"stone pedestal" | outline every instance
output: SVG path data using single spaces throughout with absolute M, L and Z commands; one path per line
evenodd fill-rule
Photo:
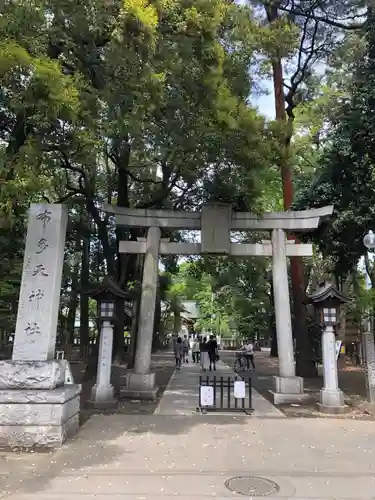
M 30 208 L 22 277 L 12 360 L 0 362 L 0 447 L 11 448 L 53 448 L 61 446 L 67 437 L 75 434 L 79 425 L 79 414 L 81 386 L 73 383 L 65 385 L 67 366 L 66 360 L 54 360 L 57 324 L 64 254 L 64 249 L 67 220 L 67 209 L 61 205 L 46 205 L 32 204 Z
M 274 376 L 274 391 L 270 391 L 273 397 L 274 404 L 284 404 L 288 403 L 301 402 L 304 396 L 303 378 L 295 376 L 293 377 L 286 377 Z
M 34 362 L 6 361 L 0 362 L 0 448 L 19 448 L 23 449 L 60 447 L 69 436 L 73 436 L 77 432 L 79 425 L 80 400 L 81 386 L 76 384 L 64 385 L 66 365 L 65 359 L 60 361 Z
M 272 265 L 276 328 L 278 348 L 279 372 L 279 376 L 274 377 L 274 389 L 271 393 L 275 404 L 299 402 L 303 396 L 303 379 L 295 376 L 294 348 L 293 342 L 289 290 L 287 267 L 286 245 L 287 243 L 285 231 L 281 229 L 274 229 L 272 235 L 272 252 L 273 258 Z
M 326 326 L 323 332 L 322 337 L 323 370 L 324 386 L 320 393 L 320 403 L 318 403 L 318 408 L 320 412 L 333 414 L 344 413 L 346 410 L 343 393 L 338 389 L 338 381 L 337 364 L 335 343 L 336 341 L 333 326 Z
M 344 396 L 341 390 L 336 390 L 322 389 L 320 392 L 320 401 L 317 405 L 318 409 L 321 413 L 330 414 L 340 414 L 345 413 L 348 409 L 344 402 Z
M 110 382 L 112 362 L 113 336 L 113 325 L 108 321 L 103 321 L 101 329 L 100 338 L 98 359 L 97 378 L 96 383 L 93 388 L 89 405 L 98 408 L 109 408 L 117 406 L 117 402 L 114 396 L 114 389 Z
M 144 400 L 156 400 L 158 389 L 155 384 L 155 373 L 140 374 L 133 372 L 126 375 L 126 383 L 125 387 L 122 387 L 120 391 L 120 396 L 122 397 L 139 399 Z
M 121 388 L 120 393 L 121 397 L 127 397 L 143 399 L 155 399 L 158 390 L 155 386 L 155 374 L 150 373 L 152 343 L 154 327 L 154 319 L 156 302 L 158 279 L 159 249 L 161 232 L 159 227 L 150 227 L 148 230 L 142 284 L 142 291 L 139 315 L 139 327 L 135 359 L 134 371 L 127 376 L 125 387 Z
M 33 361 L 22 361 L 4 360 L 0 362 L 0 390 L 51 390 L 64 385 L 67 360 Z

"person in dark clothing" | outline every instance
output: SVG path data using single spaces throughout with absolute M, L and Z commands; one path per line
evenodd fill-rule
M 180 371 L 182 359 L 184 354 L 184 348 L 181 337 L 178 337 L 177 341 L 175 345 L 175 353 L 176 369 Z
M 206 371 L 206 367 L 208 363 L 209 359 L 208 350 L 208 343 L 206 337 L 204 337 L 201 342 L 200 345 L 200 362 L 202 371 Z
M 212 367 L 215 372 L 216 370 L 216 365 L 217 357 L 218 345 L 214 335 L 210 335 L 210 338 L 208 342 L 208 352 L 210 364 L 209 366 L 209 370 L 212 371 Z

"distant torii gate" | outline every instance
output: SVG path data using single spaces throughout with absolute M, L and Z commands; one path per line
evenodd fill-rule
M 162 210 L 131 209 L 105 205 L 102 210 L 115 215 L 117 226 L 148 228 L 147 237 L 132 241 L 119 241 L 119 249 L 120 253 L 145 254 L 139 322 L 139 327 L 134 372 L 129 375 L 126 388 L 123 392 L 131 396 L 150 398 L 156 395 L 155 374 L 150 373 L 151 354 L 158 276 L 158 263 L 160 255 L 231 255 L 240 257 L 255 256 L 272 257 L 273 282 L 276 324 L 279 358 L 279 376 L 275 377 L 275 385 L 273 395 L 275 403 L 292 402 L 300 399 L 303 394 L 303 378 L 295 376 L 295 369 L 287 265 L 287 257 L 298 256 L 313 256 L 312 244 L 296 244 L 286 238 L 286 232 L 309 232 L 317 228 L 322 220 L 332 215 L 333 206 L 303 211 L 266 213 L 261 217 L 251 213 L 233 212 L 230 205 L 216 203 L 203 206 L 202 212 L 186 212 Z M 230 241 L 230 231 L 272 231 L 272 240 L 256 244 L 234 243 Z M 177 243 L 161 237 L 162 228 L 180 230 L 201 230 L 201 243 Z

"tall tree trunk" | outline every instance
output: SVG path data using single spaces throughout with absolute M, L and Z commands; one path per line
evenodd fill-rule
M 306 307 L 304 303 L 306 295 L 306 287 L 304 281 L 304 274 L 303 263 L 300 258 L 292 258 L 291 266 L 292 274 L 291 278 L 294 310 L 294 323 L 293 327 L 296 347 L 296 374 L 302 377 L 313 377 L 317 375 L 316 366 L 314 358 L 313 348 L 308 329 L 306 315 Z
M 87 199 L 87 208 L 88 212 L 91 216 L 97 227 L 98 231 L 98 237 L 100 241 L 103 251 L 104 257 L 106 261 L 107 269 L 107 274 L 113 277 L 115 276 L 115 264 L 114 253 L 110 243 L 108 232 L 107 221 L 101 219 L 99 211 L 97 207 L 94 202 L 93 198 L 89 197 Z
M 176 309 L 173 312 L 173 331 L 174 335 L 178 335 L 179 331 L 180 333 L 181 325 L 181 318 L 180 311 Z
M 160 327 L 161 317 L 161 304 L 160 291 L 159 289 L 156 298 L 155 310 L 154 321 L 153 344 L 153 350 L 161 349 L 160 348 L 161 346 L 159 341 L 160 339 L 159 335 L 158 335 Z
M 138 291 L 137 295 L 133 298 L 132 318 L 131 329 L 131 341 L 129 355 L 129 367 L 133 369 L 135 362 L 135 358 L 137 343 L 138 326 L 139 322 L 139 317 L 141 294 L 141 287 L 143 270 L 144 260 L 144 255 L 139 254 L 136 259 L 135 272 L 135 282 L 138 283 Z
M 313 351 L 308 332 L 304 302 L 305 294 L 303 262 L 299 257 L 291 257 L 291 272 L 294 318 L 294 332 L 296 343 L 296 369 L 298 375 L 308 377 L 316 374 L 315 365 L 313 359 Z M 276 120 L 283 123 L 284 128 L 286 132 L 282 146 L 283 150 L 280 160 L 280 169 L 282 181 L 284 206 L 285 210 L 290 210 L 293 202 L 293 189 L 292 174 L 289 155 L 290 143 L 292 136 L 292 128 L 287 121 L 284 87 L 283 69 L 281 56 L 276 52 L 272 62 Z M 270 23 L 279 21 L 279 14 L 278 9 L 281 3 L 280 1 L 275 1 L 265 7 L 269 24 Z M 288 239 L 295 239 L 293 236 L 289 235 Z
M 117 320 L 114 329 L 114 334 L 113 357 L 118 360 L 123 360 L 125 355 L 124 333 L 125 325 L 125 300 L 119 298 L 116 302 L 116 314 Z M 130 150 L 125 151 L 117 168 L 118 173 L 117 192 L 117 206 L 122 207 L 129 207 L 128 175 L 127 172 L 130 156 Z M 117 260 L 117 281 L 120 287 L 123 288 L 128 280 L 126 274 L 126 255 L 119 252 L 119 241 L 128 239 L 128 229 L 121 226 L 116 226 Z
M 71 283 L 71 290 L 69 299 L 67 319 L 66 326 L 66 337 L 65 341 L 71 347 L 74 343 L 74 331 L 76 315 L 79 302 L 79 292 L 78 290 L 79 286 L 80 264 L 80 252 L 81 242 L 79 233 L 77 231 L 75 246 L 75 250 Z
M 89 276 L 90 270 L 89 266 L 90 256 L 90 233 L 88 229 L 88 225 L 86 220 L 83 240 L 82 245 L 82 255 L 81 278 L 80 308 L 80 352 L 82 357 L 87 351 L 89 344 L 89 297 L 87 293 L 89 286 Z
M 133 299 L 133 303 L 132 314 L 132 323 L 130 333 L 131 342 L 130 345 L 130 349 L 128 357 L 128 367 L 133 368 L 135 364 L 135 359 L 137 344 L 137 338 L 138 338 L 137 334 L 139 321 L 140 301 L 140 296 Z
M 117 298 L 116 303 L 116 324 L 114 330 L 116 334 L 113 339 L 113 344 L 112 359 L 118 363 L 122 363 L 125 358 L 125 335 L 124 337 L 125 329 L 125 300 L 122 298 Z
M 269 326 L 271 333 L 271 345 L 270 356 L 273 357 L 278 357 L 278 353 L 277 334 L 276 330 L 275 309 L 274 302 L 273 283 L 273 279 L 271 275 L 270 292 L 269 298 L 270 300 L 270 306 L 271 313 L 269 316 Z

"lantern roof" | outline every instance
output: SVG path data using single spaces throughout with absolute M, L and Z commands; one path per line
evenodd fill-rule
M 351 299 L 346 295 L 341 292 L 334 286 L 330 283 L 325 281 L 319 284 L 317 288 L 309 297 L 309 302 L 316 304 L 322 303 L 331 300 L 335 300 L 341 303 L 348 303 Z
M 96 286 L 95 288 L 90 290 L 86 293 L 92 298 L 96 300 L 112 298 L 119 298 L 128 299 L 130 296 L 129 292 L 124 291 L 120 288 L 112 277 L 106 276 L 101 283 Z

